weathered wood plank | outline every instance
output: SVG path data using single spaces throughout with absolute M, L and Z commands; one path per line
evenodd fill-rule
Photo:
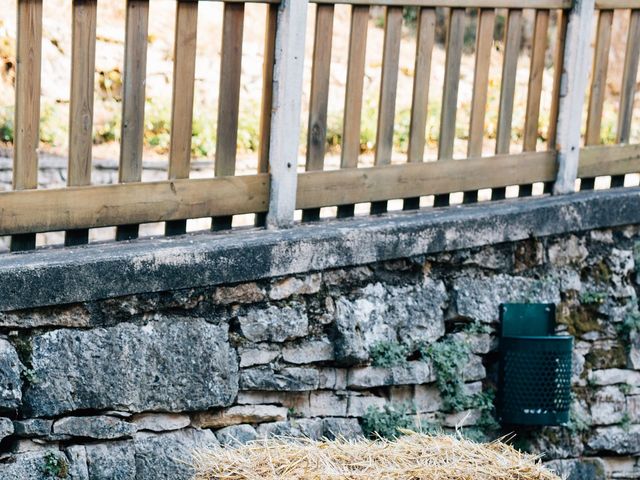
M 72 7 L 72 37 L 71 70 L 70 112 L 69 121 L 69 151 L 67 185 L 72 186 L 90 185 L 91 181 L 91 168 L 92 160 L 94 87 L 97 9 L 97 0 L 74 0 Z M 65 246 L 88 244 L 88 230 L 79 230 L 67 231 L 65 235 Z
M 35 189 L 38 185 L 38 158 L 37 151 L 39 142 L 40 106 L 42 39 L 42 0 L 19 0 L 17 8 L 17 47 L 16 54 L 17 60 L 15 96 L 15 121 L 13 175 L 13 190 Z M 35 249 L 35 235 L 29 235 L 14 236 L 11 240 L 11 251 L 17 251 Z
M 309 112 L 307 143 L 306 166 L 306 171 L 323 170 L 326 146 L 327 116 L 329 94 L 331 57 L 333 30 L 334 5 L 317 5 L 315 31 Z M 302 221 L 317 221 L 320 217 L 320 209 L 303 210 Z
M 274 74 L 273 103 L 269 158 L 270 186 L 269 209 L 265 225 L 270 229 L 290 227 L 294 223 L 295 202 L 297 182 L 298 141 L 300 130 L 300 120 L 302 89 L 304 67 L 305 37 L 308 6 L 308 0 L 283 0 L 279 7 L 276 33 Z
M 126 11 L 125 53 L 124 64 L 122 120 L 120 152 L 120 160 L 119 179 L 120 183 L 139 182 L 142 174 L 142 161 L 144 126 L 146 72 L 149 6 L 148 0 L 127 0 Z M 117 227 L 116 240 L 126 240 L 138 237 L 138 225 L 125 225 Z
M 532 49 L 529 78 L 527 102 L 525 120 L 523 151 L 535 151 L 537 146 L 538 132 L 538 125 L 540 113 L 540 104 L 542 92 L 543 78 L 545 67 L 545 55 L 547 47 L 547 37 L 549 21 L 549 10 L 536 10 Z
M 428 115 L 428 105 L 432 56 L 435 41 L 436 17 L 435 9 L 421 8 L 418 13 L 418 19 L 416 45 L 416 52 L 413 89 L 408 152 L 408 162 L 422 162 L 424 158 L 426 128 Z M 403 209 L 408 210 L 419 208 L 420 198 L 409 198 L 404 201 Z
M 358 164 L 358 159 L 360 152 L 360 136 L 366 54 L 369 14 L 369 6 L 353 6 L 351 10 L 351 18 L 349 44 L 347 79 L 346 85 L 343 130 L 341 150 L 341 168 L 356 168 Z M 338 208 L 337 214 L 339 218 L 354 216 L 354 205 L 345 205 Z
M 172 103 L 169 162 L 169 179 L 189 178 L 191 155 L 196 57 L 198 9 L 198 2 L 179 0 L 177 4 L 175 28 Z M 166 223 L 165 230 L 166 235 L 179 235 L 186 232 L 186 219 Z
M 617 143 L 628 143 L 630 135 L 636 89 L 636 82 L 640 57 L 640 9 L 631 10 L 629 25 L 621 90 L 617 134 Z
M 298 192 L 297 203 L 298 208 L 309 208 L 326 206 L 380 201 L 397 198 L 408 198 L 459 191 L 552 180 L 555 176 L 555 156 L 553 152 L 536 152 L 513 155 L 507 155 L 461 160 L 444 160 L 435 162 L 409 163 L 401 165 L 388 165 L 379 167 L 304 173 L 300 174 L 299 181 L 301 188 Z
M 243 3 L 225 3 L 224 10 L 220 68 L 220 83 L 219 87 L 215 166 L 215 176 L 230 176 L 235 174 L 236 165 L 241 73 L 242 69 L 242 53 L 245 7 Z M 232 216 L 220 218 L 213 218 L 212 223 L 213 230 L 224 230 L 232 227 Z
M 563 194 L 575 192 L 575 183 L 578 173 L 578 168 L 581 138 L 581 121 L 590 66 L 588 55 L 594 14 L 594 0 L 582 0 L 575 3 L 574 8 L 570 11 L 565 44 L 564 61 L 562 71 L 563 78 L 559 99 L 556 147 L 558 168 L 556 180 L 553 187 L 553 194 Z
M 273 71 L 275 60 L 275 39 L 277 31 L 277 25 L 278 5 L 274 4 L 269 4 L 267 12 L 265 30 L 263 67 L 262 96 L 260 119 L 260 138 L 258 160 L 258 173 L 267 173 L 269 169 L 269 155 L 271 128 L 272 102 L 273 90 Z M 255 222 L 255 226 L 264 227 L 266 224 L 266 213 L 256 213 Z
M 481 157 L 483 152 L 484 131 L 488 91 L 489 74 L 495 24 L 495 9 L 480 9 L 478 16 L 478 22 L 476 38 L 474 77 L 472 96 L 467 154 L 469 158 Z M 475 203 L 479 199 L 477 190 L 464 192 L 463 203 Z
M 603 111 L 603 107 L 606 91 L 606 85 L 611 39 L 611 30 L 613 18 L 613 10 L 601 10 L 599 14 L 595 45 L 593 65 L 588 110 L 585 138 L 585 145 L 598 145 L 601 141 L 601 124 Z M 595 185 L 595 178 L 581 178 L 581 182 L 580 186 L 581 190 L 592 190 Z
M 549 20 L 549 10 L 537 10 L 535 20 L 529 77 L 523 143 L 523 151 L 536 151 L 537 147 L 539 119 L 540 113 L 540 104 L 542 95 L 543 79 L 545 67 L 545 57 L 547 46 L 547 39 Z M 525 197 L 531 196 L 533 191 L 533 184 L 519 185 L 519 197 Z
M 522 25 L 522 10 L 515 9 L 508 11 L 504 38 L 505 46 L 503 61 L 502 76 L 499 109 L 499 114 L 496 137 L 496 154 L 508 154 L 510 150 L 515 89 L 516 76 L 517 72 L 517 64 L 521 45 Z M 491 196 L 492 200 L 500 200 L 505 198 L 506 192 L 506 188 L 498 188 L 493 190 Z
M 565 51 L 564 47 L 567 33 L 567 28 L 569 16 L 567 12 L 559 11 L 557 21 L 557 29 L 554 56 L 553 65 L 554 63 L 554 72 L 552 100 L 550 111 L 549 125 L 547 135 L 548 148 L 551 150 L 556 148 L 558 111 L 561 92 L 561 85 Z
M 593 178 L 599 176 L 618 175 L 623 176 L 628 173 L 632 173 L 640 171 L 640 144 L 635 144 L 631 145 L 620 145 L 594 146 L 582 148 L 580 152 L 580 159 L 578 173 L 579 177 Z
M 321 3 L 382 6 L 407 6 L 430 7 L 471 8 L 513 8 L 552 9 L 566 9 L 571 7 L 572 0 L 311 0 L 311 3 Z M 634 0 L 603 0 L 606 1 L 619 1 L 628 3 Z
M 495 10 L 489 9 L 481 9 L 478 15 L 478 23 L 476 40 L 474 78 L 471 109 L 468 147 L 467 151 L 470 158 L 482 156 L 489 76 L 490 62 L 495 24 Z
M 402 7 L 386 7 L 385 29 L 381 83 L 378 107 L 378 120 L 376 134 L 375 165 L 388 165 L 391 161 L 393 146 L 393 139 L 399 65 L 400 46 L 402 31 Z M 386 212 L 387 208 L 386 202 L 371 204 L 371 214 L 378 214 Z
M 449 13 L 446 43 L 445 75 L 443 89 L 442 105 L 438 146 L 438 160 L 447 160 L 452 158 L 454 148 L 457 106 L 462 50 L 464 43 L 464 30 L 465 10 L 460 8 L 452 8 Z M 435 207 L 445 206 L 449 204 L 449 194 L 435 196 L 434 203 Z
M 595 9 L 629 9 L 636 8 L 638 4 L 637 5 L 637 0 L 596 0 L 595 5 Z
M 0 236 L 18 233 L 110 226 L 124 222 L 134 224 L 224 215 L 249 213 L 267 210 L 269 190 L 269 178 L 267 173 L 250 176 L 224 177 L 209 179 L 180 179 L 159 182 L 135 183 L 8 192 L 0 193 Z

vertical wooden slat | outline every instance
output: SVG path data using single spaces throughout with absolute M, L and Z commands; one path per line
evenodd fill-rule
M 585 145 L 596 145 L 600 144 L 601 138 L 601 124 L 603 111 L 603 107 L 606 91 L 606 83 L 609 59 L 611 39 L 611 32 L 613 17 L 613 10 L 600 10 L 599 14 L 595 45 L 594 53 L 593 68 L 590 91 L 585 139 Z M 595 183 L 595 178 L 581 178 L 581 190 L 593 190 Z
M 277 25 L 278 4 L 269 4 L 266 18 L 264 48 L 263 71 L 262 96 L 260 120 L 260 139 L 258 165 L 258 173 L 267 173 L 269 169 L 269 153 L 270 143 L 273 90 L 273 71 L 275 59 L 275 41 Z M 257 213 L 255 220 L 256 226 L 264 227 L 266 223 L 266 213 Z
M 172 103 L 169 163 L 169 179 L 189 178 L 190 170 L 193 119 L 194 87 L 196 60 L 198 8 L 198 2 L 179 0 L 177 6 L 175 28 Z M 165 231 L 166 235 L 179 235 L 186 232 L 186 220 L 179 220 L 166 223 Z
M 312 73 L 307 146 L 306 171 L 322 170 L 324 166 L 327 124 L 327 115 L 329 95 L 330 74 L 334 10 L 334 6 L 329 4 L 317 4 Z M 320 219 L 320 208 L 303 210 L 302 221 L 315 221 Z
M 617 143 L 629 143 L 630 135 L 636 89 L 636 83 L 640 53 L 640 9 L 631 10 L 624 67 L 620 100 L 617 134 Z M 611 187 L 620 187 L 624 186 L 625 175 L 617 175 L 611 177 Z
M 276 34 L 273 90 L 273 107 L 271 119 L 271 130 L 269 156 L 269 171 L 270 183 L 269 206 L 266 222 L 267 229 L 286 228 L 293 224 L 296 204 L 297 186 L 297 167 L 299 144 L 301 102 L 303 81 L 308 0 L 284 0 L 279 4 Z
M 145 96 L 149 4 L 148 0 L 127 0 L 123 92 L 122 128 L 121 133 L 119 179 L 120 183 L 140 182 L 142 174 L 142 160 L 144 125 Z M 125 240 L 137 238 L 138 234 L 138 225 L 126 225 L 117 227 L 116 240 Z
M 402 7 L 388 6 L 386 10 L 385 25 L 385 32 L 383 52 L 381 84 L 378 108 L 378 118 L 376 136 L 375 165 L 378 166 L 390 164 L 392 155 L 396 99 L 399 68 L 399 61 L 402 27 Z M 371 214 L 385 213 L 387 209 L 387 201 L 371 202 Z
M 550 111 L 550 116 L 547 136 L 548 140 L 548 149 L 553 151 L 556 147 L 557 133 L 557 125 L 559 105 L 560 93 L 565 53 L 564 48 L 566 39 L 569 14 L 560 9 L 557 13 L 557 30 L 553 64 L 554 64 L 554 72 L 552 101 Z
M 89 185 L 91 181 L 92 155 L 92 140 L 96 38 L 97 0 L 74 0 L 72 9 L 72 43 L 69 141 L 68 186 L 75 186 Z M 88 229 L 67 231 L 65 237 L 65 245 L 79 245 L 88 243 Z
M 593 25 L 595 6 L 594 0 L 582 0 L 574 3 L 569 13 L 564 50 L 564 61 L 562 67 L 562 79 L 558 102 L 558 118 L 556 130 L 557 134 L 556 143 L 557 169 L 556 178 L 553 188 L 553 194 L 566 194 L 575 192 L 575 182 L 577 178 L 580 153 L 582 117 L 588 78 L 591 65 L 589 57 L 589 47 Z
M 235 175 L 236 162 L 239 109 L 240 86 L 242 62 L 242 50 L 245 8 L 244 3 L 225 3 L 222 39 L 219 95 L 217 129 L 215 169 L 215 176 L 231 176 Z M 231 228 L 232 216 L 213 218 L 212 225 L 213 230 L 222 230 Z
M 537 148 L 538 132 L 541 98 L 542 94 L 543 78 L 545 67 L 545 57 L 547 46 L 547 37 L 549 21 L 549 10 L 536 10 L 535 20 L 529 77 L 527 102 L 525 120 L 523 146 L 523 151 L 528 152 L 534 152 Z M 528 184 L 519 186 L 519 196 L 526 197 L 532 195 L 532 185 Z
M 481 9 L 478 14 L 478 23 L 476 40 L 474 78 L 470 119 L 469 136 L 467 152 L 469 158 L 481 157 L 483 152 L 484 131 L 488 90 L 489 74 L 495 23 L 495 9 Z M 464 192 L 463 203 L 477 203 L 478 191 Z
M 504 40 L 504 51 L 499 111 L 496 139 L 496 154 L 508 154 L 510 149 L 516 75 L 517 71 L 517 65 L 521 44 L 522 26 L 522 10 L 516 9 L 512 9 L 508 11 Z M 492 200 L 499 200 L 505 198 L 506 188 L 497 188 L 492 190 Z
M 19 0 L 17 10 L 17 63 L 15 96 L 15 126 L 13 176 L 13 190 L 34 189 L 38 187 L 38 159 L 37 150 L 39 142 L 41 68 L 42 38 L 42 0 Z M 11 251 L 29 250 L 35 248 L 35 234 L 13 235 L 11 242 Z
M 453 156 L 455 133 L 458 94 L 462 51 L 464 40 L 464 30 L 465 10 L 460 8 L 452 8 L 450 11 L 447 31 L 445 72 L 438 151 L 438 160 L 450 160 Z M 435 195 L 434 206 L 445 206 L 449 204 L 449 194 Z
M 431 8 L 420 8 L 418 17 L 415 66 L 409 139 L 408 156 L 408 162 L 423 162 L 425 146 L 425 133 L 428 115 L 428 103 L 430 80 L 432 54 L 435 41 L 436 15 L 435 10 Z M 404 199 L 403 210 L 418 209 L 420 204 L 420 197 Z
M 345 98 L 344 117 L 341 151 L 341 168 L 356 168 L 360 151 L 360 135 L 366 53 L 369 13 L 369 6 L 353 5 L 351 12 L 351 17 L 348 64 Z M 354 205 L 338 206 L 337 216 L 340 218 L 354 216 Z

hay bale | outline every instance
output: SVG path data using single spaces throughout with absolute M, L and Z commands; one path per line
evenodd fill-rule
M 445 480 L 557 480 L 560 479 L 542 466 L 538 457 L 522 453 L 499 441 L 487 444 L 480 444 L 458 437 L 441 435 L 433 436 L 411 432 L 404 432 L 408 434 L 393 441 L 383 440 L 369 440 L 349 441 L 341 439 L 333 441 L 318 441 L 280 438 L 256 441 L 236 448 L 219 448 L 195 453 L 196 480 L 245 480 L 314 479 Z

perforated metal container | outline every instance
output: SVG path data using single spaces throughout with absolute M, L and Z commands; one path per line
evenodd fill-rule
M 506 304 L 501 307 L 502 333 L 500 340 L 500 376 L 498 396 L 498 410 L 501 423 L 509 425 L 558 425 L 568 422 L 571 399 L 571 385 L 573 336 L 554 336 L 555 322 L 555 309 L 553 305 L 539 304 Z

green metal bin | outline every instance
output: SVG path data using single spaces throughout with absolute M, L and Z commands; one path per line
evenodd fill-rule
M 573 336 L 555 336 L 555 306 L 551 304 L 503 304 L 500 309 L 501 324 L 500 353 L 500 371 L 498 395 L 498 412 L 501 423 L 507 425 L 558 425 L 568 422 L 571 399 L 571 387 Z

